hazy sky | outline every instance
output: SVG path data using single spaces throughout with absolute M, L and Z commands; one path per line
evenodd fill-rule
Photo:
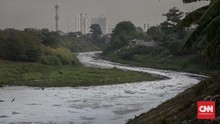
M 55 12 L 55 7 L 54 9 L 55 4 L 59 4 L 59 29 L 65 32 L 69 31 L 68 30 L 68 24 L 70 31 L 74 31 L 75 25 L 75 13 L 85 13 L 91 17 L 96 17 L 101 14 L 107 17 L 109 27 L 114 27 L 118 22 L 122 21 L 126 21 L 128 20 L 133 22 L 137 26 L 143 27 L 144 23 L 152 25 L 158 24 L 164 20 L 164 17 L 160 16 L 164 13 L 168 12 L 168 10 L 174 6 L 177 6 L 180 10 L 185 11 L 190 11 L 199 7 L 199 6 L 207 4 L 207 2 L 203 2 L 190 4 L 183 4 L 181 0 L 0 0 L 0 29 L 11 28 L 23 29 L 24 28 L 31 27 L 44 28 L 42 27 L 48 28 L 51 30 L 55 30 L 55 18 L 54 20 Z

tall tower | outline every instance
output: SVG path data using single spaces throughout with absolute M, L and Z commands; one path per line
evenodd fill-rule
M 59 7 L 56 3 L 55 8 L 56 13 L 55 17 L 56 25 L 55 23 L 56 26 L 55 28 L 57 32 L 58 30 L 58 19 L 59 21 L 58 10 Z

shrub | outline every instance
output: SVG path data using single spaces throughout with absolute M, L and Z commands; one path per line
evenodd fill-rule
M 181 47 L 183 43 L 181 41 L 175 40 L 173 41 L 169 41 L 168 44 L 168 48 L 172 53 L 174 55 L 178 55 L 179 54 L 179 50 Z
M 41 61 L 42 64 L 51 65 L 62 65 L 62 64 L 59 58 L 53 55 L 44 55 L 46 56 L 42 56 Z
M 138 46 L 133 48 L 127 49 L 123 49 L 119 52 L 117 53 L 119 57 L 126 60 L 131 60 L 129 59 L 133 58 L 134 55 L 141 54 L 149 55 L 153 56 L 157 56 L 161 54 L 165 49 L 161 47 L 150 47 L 142 46 Z
M 53 48 L 47 47 L 44 52 L 44 54 L 41 59 L 41 63 L 49 65 L 79 65 L 79 62 L 75 55 L 68 49 L 63 47 Z
M 0 37 L 0 58 L 3 59 L 15 61 L 26 61 L 35 62 L 39 59 L 41 55 L 41 51 L 40 49 L 42 45 L 40 43 L 40 39 L 37 37 L 27 33 L 14 30 L 10 29 L 12 30 L 7 30 L 3 32 L 3 33 Z
M 33 33 L 29 33 L 28 31 L 21 31 L 13 29 L 7 29 L 5 30 L 0 32 L 0 59 L 2 59 L 16 61 L 38 62 L 49 65 L 71 65 L 75 64 L 78 65 L 79 63 L 78 59 L 76 57 L 69 49 L 62 47 L 53 48 L 44 46 L 41 40 L 37 35 Z

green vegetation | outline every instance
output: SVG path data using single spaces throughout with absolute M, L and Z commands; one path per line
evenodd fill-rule
M 0 32 L 0 58 L 14 61 L 29 61 L 33 62 L 38 61 L 42 53 L 41 50 L 44 47 L 40 44 L 40 40 L 39 38 L 27 33 L 15 30 L 9 29 L 8 29 L 3 32 Z
M 100 50 L 100 48 L 99 48 L 93 44 L 90 40 L 90 39 L 91 38 L 86 35 L 84 35 L 80 32 L 72 32 L 62 35 L 59 34 L 59 33 L 51 31 L 51 32 L 47 29 L 39 29 L 27 28 L 23 31 L 33 35 L 38 37 L 41 39 L 41 43 L 45 45 L 46 46 L 54 47 L 61 46 L 69 49 L 73 52 L 81 52 L 85 51 Z
M 144 32 L 142 28 L 138 27 L 135 27 L 135 26 L 132 22 L 128 21 L 121 22 L 117 24 L 112 33 L 111 41 L 109 45 L 104 51 L 104 53 L 112 52 L 113 51 L 117 51 L 126 47 L 130 45 L 131 41 L 138 39 L 146 42 L 154 40 L 159 45 L 166 47 L 170 47 L 171 45 L 182 44 L 182 40 L 183 40 L 186 34 L 186 30 L 180 31 L 175 31 L 175 28 L 177 24 L 181 19 L 183 16 L 183 12 L 182 12 L 176 7 L 171 8 L 168 13 L 162 15 L 166 17 L 166 20 L 159 25 L 150 27 L 147 32 Z M 172 48 L 176 48 L 176 54 L 178 49 L 176 46 Z
M 111 43 L 110 46 L 107 51 L 120 49 L 121 48 L 127 45 L 128 45 L 128 40 L 131 40 L 132 39 L 132 35 L 131 34 L 135 31 L 135 27 L 134 24 L 129 21 L 126 21 L 118 23 L 112 33 Z
M 150 122 L 152 124 L 181 124 L 185 123 L 190 124 L 219 124 L 219 121 L 213 120 L 198 120 L 197 117 L 197 101 L 200 101 L 212 99 L 216 101 L 216 117 L 220 117 L 220 109 L 219 96 L 215 94 L 220 94 L 220 74 L 217 74 L 211 78 L 203 81 L 193 87 L 186 90 L 175 97 L 163 103 L 156 108 L 153 109 L 148 112 L 143 114 L 139 116 L 133 120 L 129 120 L 131 121 L 127 123 L 130 124 L 145 124 Z
M 161 28 L 161 29 L 164 33 L 163 39 L 160 41 L 158 42 L 160 42 L 164 45 L 166 45 L 168 42 L 178 40 L 183 40 L 185 33 L 185 31 L 181 31 L 177 32 L 176 33 L 175 28 L 178 22 L 180 22 L 181 18 L 182 18 L 184 13 L 180 11 L 177 7 L 174 7 L 170 9 L 168 13 L 162 15 L 166 17 L 166 20 L 160 24 Z
M 40 29 L 42 30 L 28 28 L 23 31 L 12 29 L 5 29 L 4 31 L 0 31 L 0 59 L 7 60 L 15 61 L 30 62 L 39 62 L 48 65 L 78 65 L 80 64 L 73 52 L 92 50 L 97 50 L 100 48 L 95 47 L 91 42 L 87 41 L 86 37 L 81 34 L 74 33 L 70 33 L 66 35 L 62 36 L 59 33 L 55 32 L 51 32 L 47 29 Z
M 91 42 L 95 45 L 102 49 L 103 49 L 107 46 L 105 46 L 105 42 L 107 39 L 107 38 L 103 33 L 102 35 L 102 31 L 101 28 L 99 24 L 92 24 L 90 28 L 92 30 L 90 32 L 92 33 L 90 39 Z
M 42 44 L 42 40 L 38 37 L 29 33 L 22 31 L 11 29 L 7 29 L 0 33 L 0 59 L 15 61 L 34 62 L 40 62 L 44 64 L 51 65 L 65 65 L 69 64 L 70 65 L 74 64 L 75 65 L 79 65 L 79 61 L 78 60 L 72 52 L 66 48 L 62 47 L 58 47 L 46 46 Z
M 129 21 L 123 21 L 125 22 L 121 22 L 117 24 L 112 33 L 111 41 L 107 47 L 104 51 L 104 53 L 108 53 L 109 52 L 118 50 L 128 45 L 130 40 L 137 39 L 147 39 L 146 33 L 145 35 L 139 27 L 135 27 L 133 23 Z
M 164 31 L 163 33 L 161 26 L 154 26 L 150 27 L 147 31 L 147 34 L 150 39 L 156 41 L 162 41 L 164 35 Z
M 220 91 L 220 72 L 210 78 L 203 81 L 191 88 L 186 90 L 184 92 L 160 105 L 156 108 L 149 111 L 149 112 L 145 113 L 134 119 L 129 121 L 128 124 L 143 124 L 147 123 L 158 124 L 179 124 L 183 123 L 192 124 L 220 124 L 219 116 L 220 118 L 220 95 L 219 97 Z M 205 70 L 201 63 L 203 61 L 205 61 L 207 65 L 212 66 L 214 70 L 219 71 L 220 68 L 219 63 L 219 40 L 220 12 L 220 0 L 210 0 L 210 4 L 206 6 L 200 8 L 190 13 L 178 24 L 177 28 L 182 29 L 186 27 L 193 28 L 190 26 L 194 25 L 196 29 L 193 29 L 191 34 L 187 37 L 181 49 L 182 50 L 187 50 L 191 52 L 191 54 L 184 54 L 184 59 L 188 55 L 195 56 L 196 64 L 202 73 Z M 216 120 L 197 120 L 197 101 L 216 101 Z M 193 57 L 189 57 L 188 60 L 189 64 L 186 64 L 186 67 L 192 64 Z M 183 2 L 187 3 L 196 2 L 200 0 L 183 0 Z M 204 60 L 204 57 L 199 59 L 198 57 L 203 55 L 207 58 Z M 212 72 L 212 70 L 208 69 L 207 72 Z M 187 61 L 183 61 L 184 63 Z
M 51 32 L 47 29 L 32 29 L 28 28 L 23 31 L 12 29 L 6 29 L 0 32 L 0 85 L 19 85 L 43 87 L 58 87 L 69 86 L 73 87 L 80 86 L 107 85 L 114 84 L 135 82 L 147 80 L 154 80 L 159 79 L 147 74 L 140 74 L 136 72 L 132 72 L 115 69 L 103 69 L 87 68 L 82 66 L 73 52 L 85 51 L 90 50 L 96 50 L 101 49 L 93 45 L 92 41 L 96 38 L 100 39 L 99 43 L 104 40 L 99 31 L 99 35 L 95 29 L 94 29 L 97 25 L 91 27 L 93 30 L 92 38 L 88 35 L 84 35 L 78 32 L 61 35 L 57 32 Z
M 63 47 L 52 48 L 48 47 L 49 48 L 46 48 L 44 52 L 42 53 L 44 53 L 41 57 L 39 61 L 43 64 L 50 65 L 80 65 L 80 63 L 77 58 L 73 53 L 73 52 L 68 49 L 67 49 Z
M 148 74 L 144 74 L 136 72 L 125 71 L 116 69 L 104 69 L 88 68 L 81 66 L 50 66 L 37 63 L 12 62 L 10 61 L 0 61 L 0 85 L 14 85 L 23 86 L 46 87 L 64 87 L 68 86 L 72 87 L 83 86 L 108 85 L 135 82 L 153 80 L 159 79 Z
M 211 2 L 210 3 L 209 5 L 202 7 L 192 12 L 181 21 L 178 26 L 179 29 L 182 29 L 186 27 L 190 27 L 191 25 L 196 24 L 197 25 L 195 29 L 187 39 L 184 44 L 182 48 L 182 49 L 189 48 L 195 46 L 201 50 L 203 54 L 207 56 L 209 60 L 213 61 L 216 60 L 218 61 L 219 57 L 220 49 L 220 39 L 219 34 L 220 28 L 220 0 L 207 0 Z M 195 2 L 200 1 L 198 0 L 184 0 L 182 1 L 186 3 Z
M 213 66 L 211 65 L 207 66 L 204 62 L 204 57 L 199 54 L 190 55 L 178 56 L 173 55 L 171 51 L 170 50 L 160 46 L 156 47 L 154 47 L 138 46 L 133 48 L 127 49 L 121 49 L 120 51 L 114 52 L 109 52 L 108 54 L 104 54 L 102 57 L 105 59 L 111 60 L 117 62 L 133 65 L 138 66 L 146 67 L 163 69 L 167 70 L 171 70 L 182 71 L 191 72 L 209 75 L 215 73 L 216 71 L 217 73 L 220 68 L 220 66 Z
M 134 33 L 128 33 L 125 31 L 135 32 L 134 27 L 136 27 L 130 23 L 132 22 L 123 22 L 119 23 L 116 27 L 111 40 L 112 44 L 117 43 L 115 48 L 113 44 L 112 47 L 114 48 L 104 50 L 103 55 L 102 53 L 103 58 L 118 62 L 139 66 L 143 66 L 153 68 L 167 69 L 169 70 L 184 71 L 197 73 L 204 74 L 208 74 L 206 75 L 212 74 L 216 72 L 220 69 L 219 63 L 219 59 L 217 56 L 213 62 L 208 64 L 204 57 L 201 53 L 202 48 L 198 49 L 194 44 L 188 51 L 179 51 L 179 50 L 187 37 L 189 35 L 194 31 L 194 28 L 190 28 L 179 31 L 176 31 L 176 27 L 181 20 L 182 16 L 183 16 L 183 12 L 179 11 L 176 7 L 172 7 L 168 13 L 162 15 L 166 17 L 166 20 L 159 25 L 150 27 L 146 33 L 146 39 L 154 40 L 157 46 L 153 46 L 135 45 L 133 46 L 128 43 L 134 39 L 145 39 L 139 36 L 137 37 L 132 37 Z M 114 35 L 122 38 L 115 41 Z M 118 36 L 119 34 L 124 37 Z M 119 32 L 116 35 L 115 32 Z
M 91 25 L 90 29 L 91 27 L 92 36 L 92 40 L 95 41 L 99 41 L 102 34 L 102 32 L 101 28 L 98 24 L 95 24 Z
M 84 35 L 80 32 L 71 32 L 66 35 L 61 36 L 60 39 L 61 43 L 60 41 L 60 46 L 62 46 L 69 49 L 73 52 L 83 52 L 94 51 L 98 51 L 102 49 L 97 45 L 92 42 L 90 34 Z
M 46 46 L 58 46 L 60 41 L 59 42 L 59 37 L 60 37 L 58 33 L 53 31 L 50 32 L 48 29 L 38 29 L 40 30 L 31 28 L 27 28 L 23 30 L 25 31 L 23 32 L 31 34 L 37 37 L 42 41 L 40 42 Z

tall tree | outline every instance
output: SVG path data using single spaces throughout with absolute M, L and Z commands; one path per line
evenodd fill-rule
M 40 43 L 40 39 L 36 36 L 32 35 L 33 34 L 28 33 L 13 29 L 5 29 L 0 36 L 0 58 L 3 59 L 11 60 L 16 61 L 27 61 L 36 62 L 39 58 L 40 57 L 42 52 L 41 49 L 42 47 Z
M 166 34 L 167 32 L 167 34 L 173 31 L 174 31 L 174 29 L 178 22 L 181 21 L 181 17 L 182 18 L 184 13 L 180 11 L 177 7 L 174 7 L 170 9 L 168 13 L 161 15 L 166 17 L 166 19 L 162 24 L 161 22 L 162 30 L 166 31 L 165 32 Z
M 194 24 L 196 27 L 195 29 L 185 42 L 183 46 L 182 45 L 182 50 L 189 48 L 193 46 L 196 46 L 202 49 L 202 53 L 206 55 L 209 60 L 220 56 L 220 9 L 220 0 L 209 0 L 210 2 L 210 4 L 200 8 L 188 14 L 178 25 L 178 29 L 182 29 L 188 27 L 189 27 Z M 201 1 L 199 0 L 183 0 L 184 3 L 187 3 Z
M 124 21 L 119 23 L 118 23 L 113 31 L 113 32 L 112 36 L 116 36 L 120 34 L 128 34 L 132 32 L 136 31 L 136 29 L 133 23 L 129 21 Z
M 153 39 L 151 40 L 157 41 L 161 41 L 164 35 L 164 33 L 161 29 L 161 28 L 160 24 L 159 26 L 154 26 L 150 27 L 147 31 L 147 35 L 151 37 Z
M 43 28 L 45 29 L 37 29 L 31 28 L 27 28 L 23 30 L 25 31 L 23 32 L 26 32 L 36 36 L 40 38 L 43 44 L 47 46 L 57 46 L 59 42 L 59 35 L 58 33 L 53 31 L 51 32 L 47 29 Z
M 133 35 L 132 33 L 136 32 L 136 29 L 133 23 L 129 21 L 125 21 L 118 23 L 112 33 L 111 43 L 114 50 L 115 49 L 119 49 L 127 45 L 129 40 L 130 40 L 134 37 L 131 35 Z
M 169 41 L 173 41 L 178 39 L 182 40 L 184 38 L 185 32 L 183 31 L 176 32 L 175 29 L 176 26 L 179 21 L 181 21 L 182 18 L 184 13 L 180 11 L 177 7 L 175 7 L 171 8 L 168 12 L 168 13 L 161 15 L 166 17 L 166 20 L 160 24 L 161 28 L 161 29 L 164 33 L 164 35 L 161 41 L 162 41 L 161 44 L 167 45 L 168 40 Z
M 96 42 L 98 42 L 99 41 L 102 34 L 102 31 L 99 24 L 92 24 L 90 28 L 91 28 L 91 31 L 89 32 L 92 32 L 92 40 Z

